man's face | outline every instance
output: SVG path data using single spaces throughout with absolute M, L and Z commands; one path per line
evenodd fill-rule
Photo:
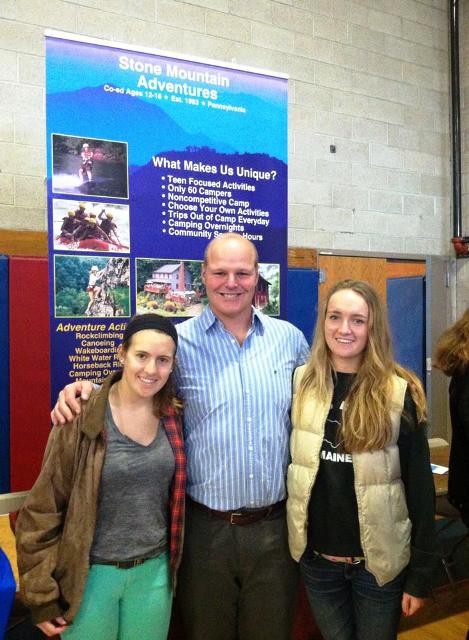
M 258 278 L 258 272 L 252 247 L 247 240 L 230 238 L 214 244 L 210 249 L 207 262 L 202 271 L 202 278 L 205 285 L 208 298 L 213 312 L 222 321 L 236 318 L 243 319 L 250 318 L 252 302 Z

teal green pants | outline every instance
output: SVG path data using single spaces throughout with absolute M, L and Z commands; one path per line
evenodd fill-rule
M 167 638 L 171 612 L 172 596 L 168 554 L 164 553 L 158 557 L 147 561 L 141 565 L 128 569 L 121 569 L 106 565 L 92 565 L 87 578 L 84 594 L 79 610 L 72 624 L 61 636 L 65 640 L 163 640 Z

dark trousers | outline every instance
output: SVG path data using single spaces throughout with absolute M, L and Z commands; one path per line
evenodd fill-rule
M 298 569 L 288 550 L 285 510 L 281 509 L 262 520 L 246 526 L 233 525 L 189 504 L 186 515 L 186 526 L 183 559 L 178 579 L 177 600 L 182 610 L 187 640 L 290 640 L 291 629 L 298 582 Z

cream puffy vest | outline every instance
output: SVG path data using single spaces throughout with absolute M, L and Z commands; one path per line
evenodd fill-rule
M 400 423 L 407 383 L 404 379 L 394 375 L 393 382 L 392 438 L 388 446 L 382 450 L 352 454 L 359 519 L 360 539 L 366 561 L 365 566 L 374 576 L 380 586 L 395 578 L 409 562 L 410 556 L 411 524 L 408 515 L 403 484 L 401 479 L 399 453 L 397 442 L 399 435 Z M 295 560 L 299 561 L 306 547 L 308 522 L 308 507 L 310 495 L 318 471 L 325 424 L 333 396 L 320 399 L 312 396 L 304 402 L 302 414 L 299 419 L 295 393 L 305 369 L 303 365 L 295 371 L 292 410 L 293 427 L 290 444 L 292 461 L 288 468 L 287 485 L 288 489 L 287 512 L 290 551 Z

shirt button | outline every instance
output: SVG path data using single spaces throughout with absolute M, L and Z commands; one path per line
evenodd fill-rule
M 248 449 L 249 451 L 253 451 L 253 446 L 249 446 Z
M 249 417 L 247 419 L 248 424 L 249 423 L 253 420 Z
M 254 478 L 254 474 L 249 474 L 249 478 L 252 479 Z

